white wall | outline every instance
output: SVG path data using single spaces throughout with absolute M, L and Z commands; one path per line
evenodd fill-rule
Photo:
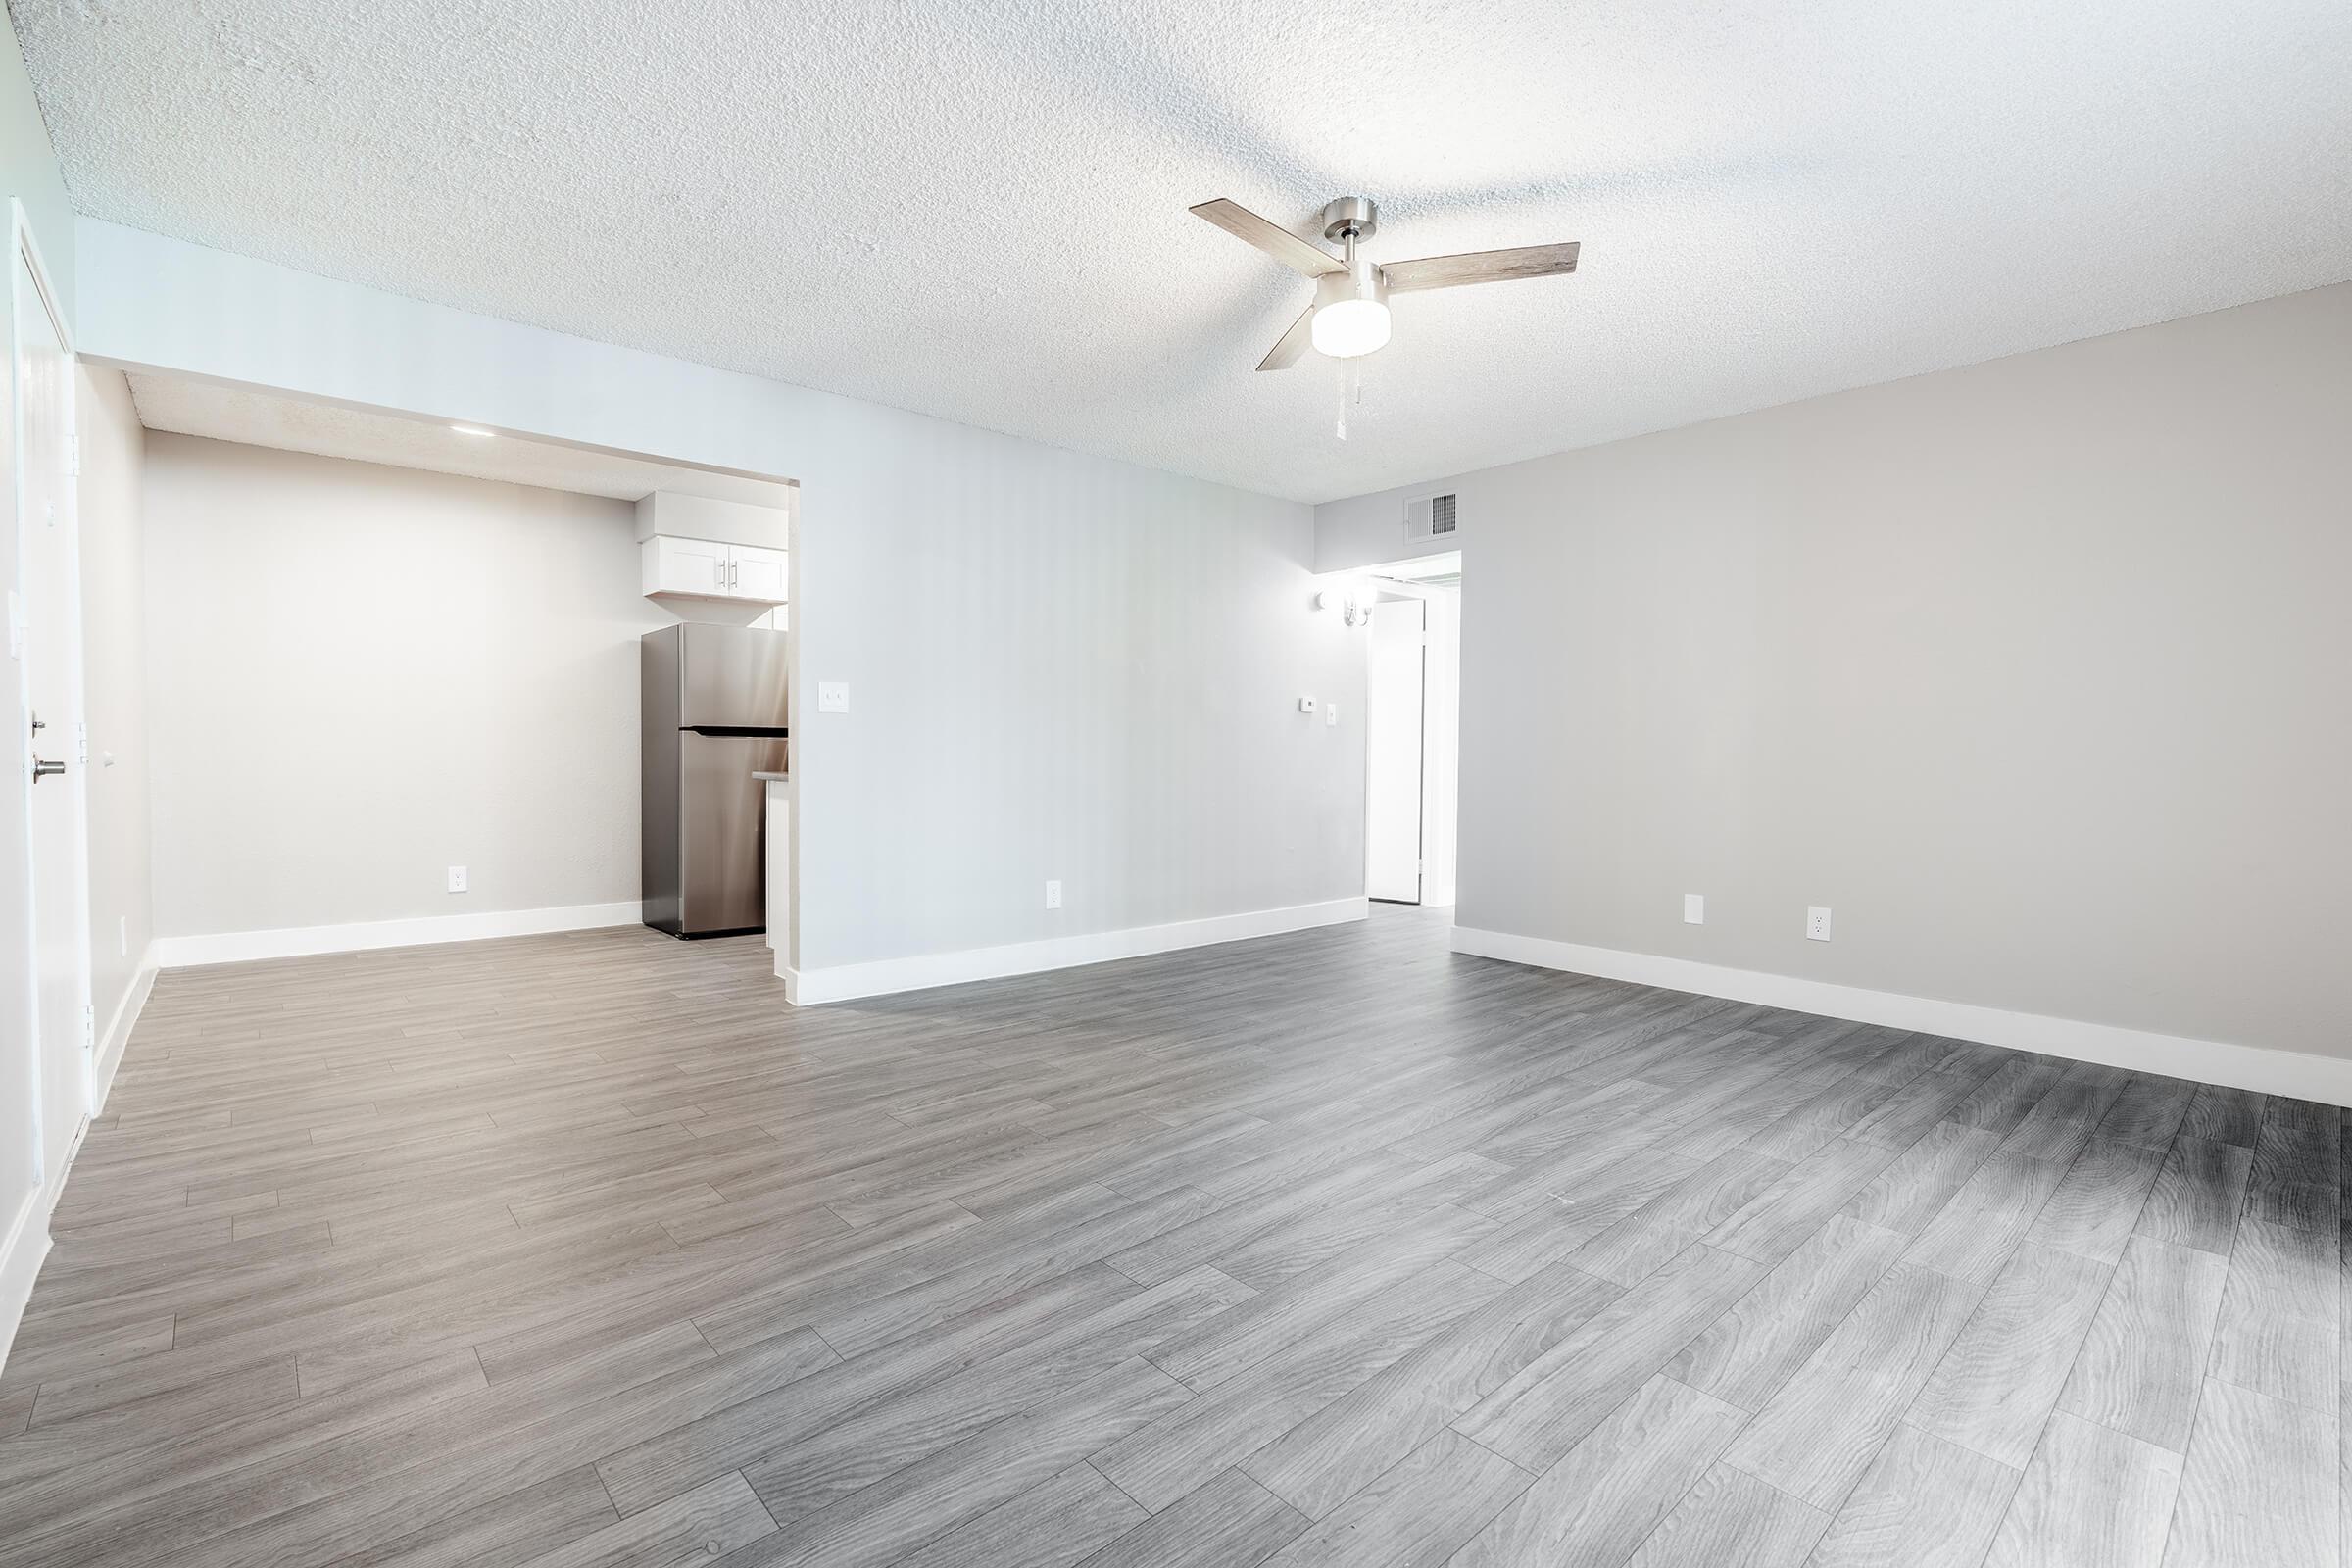
M 1461 926 L 2236 1045 L 2352 1055 L 2352 969 L 2343 953 L 2352 843 L 2343 801 L 2352 766 L 2352 284 L 1459 477 L 1463 548 Z M 1319 508 L 1319 526 L 1338 549 L 1400 505 L 1396 492 Z M 1835 908 L 1835 941 L 1802 938 L 1806 906 Z M 1683 893 L 1707 895 L 1707 924 L 1680 923 Z
M 78 371 L 76 419 L 81 455 L 78 506 L 83 611 L 84 691 L 90 749 L 87 782 L 93 1006 L 105 1079 L 122 1046 L 130 1009 L 144 994 L 153 910 L 145 619 L 144 436 L 122 375 L 87 365 Z
M 22 200 L 70 328 L 75 316 L 75 217 L 14 34 L 13 23 L 0 15 L 0 194 Z
M 1475 522 L 1467 517 L 1459 519 L 1457 532 L 1442 539 L 1408 538 L 1405 517 L 1406 501 L 1440 492 L 1446 486 L 1428 482 L 1317 507 L 1315 570 L 1325 574 L 1354 572 L 1370 567 L 1389 566 L 1449 555 L 1461 549 L 1461 539 L 1475 532 Z
M 79 229 L 84 349 L 112 360 L 802 481 L 793 607 L 801 967 L 811 969 L 1356 897 L 1361 893 L 1361 735 L 1356 725 L 1308 732 L 1295 698 L 1315 693 L 1360 711 L 1361 653 L 1310 615 L 1311 510 L 898 411 L 431 306 L 87 220 Z M 852 713 L 814 715 L 817 680 L 849 682 Z M 1042 881 L 1064 880 L 1066 907 L 1043 910 Z
M 795 712 L 805 792 L 802 968 L 1108 931 L 1361 896 L 1361 637 L 1313 612 L 1309 509 L 948 426 L 920 466 L 859 521 L 820 537 L 827 488 L 811 483 L 805 499 L 795 610 L 802 680 L 850 678 L 853 713 Z M 1343 701 L 1342 728 L 1296 710 L 1304 694 Z M 1044 909 L 1043 882 L 1064 881 L 1064 907 Z
M 157 930 L 167 938 L 635 901 L 639 891 L 639 636 L 672 619 L 641 598 L 631 503 L 155 432 L 147 435 L 146 511 Z M 445 892 L 447 865 L 468 866 L 469 893 Z

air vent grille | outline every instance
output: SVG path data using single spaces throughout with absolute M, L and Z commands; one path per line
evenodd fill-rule
M 1435 493 L 1406 498 L 1404 509 L 1404 539 L 1409 544 L 1456 536 L 1458 523 L 1457 497 L 1454 493 Z

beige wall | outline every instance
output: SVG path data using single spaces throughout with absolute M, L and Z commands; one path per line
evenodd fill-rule
M 78 490 L 86 717 L 91 760 L 86 771 L 89 834 L 92 999 L 100 1042 L 111 1042 L 110 1025 L 136 987 L 153 930 L 145 636 L 143 488 L 144 437 L 123 377 L 117 371 L 83 365 L 78 371 L 76 421 L 83 465 Z
M 638 636 L 670 619 L 641 598 L 630 503 L 159 433 L 147 435 L 148 566 L 157 931 L 181 936 L 631 901 L 638 896 Z M 446 893 L 445 866 L 468 865 L 470 893 Z
M 2251 1046 L 2352 1055 L 2352 967 L 2344 956 L 2352 832 L 2352 284 L 1460 477 L 1464 576 L 1461 925 Z M 1394 492 L 1318 509 L 1332 565 L 1400 504 Z M 1802 938 L 1806 906 L 1835 908 L 1834 942 Z M 1683 893 L 1707 895 L 1707 925 L 1680 923 Z

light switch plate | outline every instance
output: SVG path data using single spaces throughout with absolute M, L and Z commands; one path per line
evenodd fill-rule
M 847 682 L 824 681 L 818 683 L 818 710 L 822 712 L 845 713 L 850 710 L 850 691 Z
M 1337 703 L 1332 703 L 1325 706 L 1325 720 L 1327 727 L 1336 727 L 1340 720 L 1340 711 Z
M 1685 894 L 1684 899 L 1683 919 L 1685 923 L 1699 925 L 1704 923 L 1704 900 L 1701 894 Z

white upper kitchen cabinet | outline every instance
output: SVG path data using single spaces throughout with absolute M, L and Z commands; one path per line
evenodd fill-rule
M 789 553 L 779 550 L 660 535 L 645 540 L 641 546 L 642 591 L 651 598 L 674 597 L 776 605 L 787 602 Z
M 768 603 L 784 603 L 788 596 L 788 552 L 746 545 L 729 546 L 729 593 L 735 597 L 754 599 Z
M 661 535 L 644 543 L 642 553 L 643 590 L 646 594 L 666 593 L 717 598 L 727 592 L 729 545 Z

